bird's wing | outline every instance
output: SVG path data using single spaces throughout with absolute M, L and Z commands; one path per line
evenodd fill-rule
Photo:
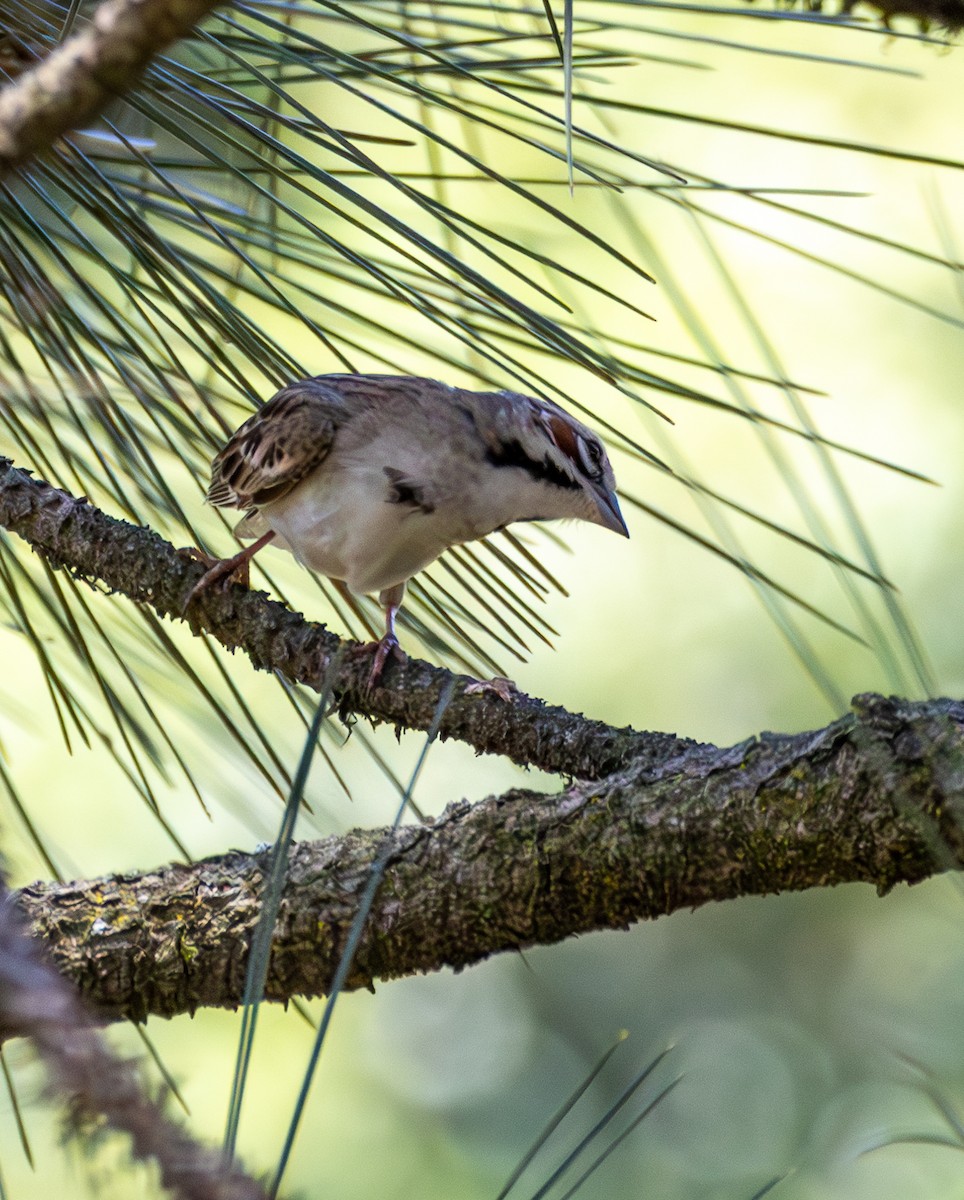
M 282 389 L 238 429 L 212 462 L 207 501 L 216 506 L 255 509 L 285 496 L 326 458 L 332 448 L 338 429 L 350 414 L 338 389 L 328 386 L 319 379 L 306 379 Z

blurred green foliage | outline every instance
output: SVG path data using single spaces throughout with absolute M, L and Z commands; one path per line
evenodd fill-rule
M 407 647 L 478 672 L 504 666 L 524 689 L 608 720 L 722 742 L 825 723 L 858 690 L 962 694 L 964 663 L 956 601 L 961 581 L 961 374 L 959 57 L 904 29 L 790 13 L 586 1 L 575 8 L 570 78 L 543 8 L 457 3 L 237 4 L 154 68 L 141 91 L 0 190 L 0 452 L 118 514 L 219 551 L 231 545 L 217 513 L 202 507 L 206 462 L 227 430 L 288 377 L 331 370 L 398 370 L 561 396 L 609 434 L 634 538 L 615 550 L 591 528 L 524 536 L 434 568 L 411 608 Z M 493 1197 L 545 1122 L 623 1027 L 632 1033 L 513 1194 L 531 1193 L 641 1067 L 672 1043 L 633 1113 L 680 1072 L 684 1079 L 585 1185 L 584 1196 L 750 1197 L 787 1172 L 772 1194 L 794 1200 L 941 1199 L 960 1190 L 964 1159 L 950 1146 L 897 1139 L 927 1133 L 950 1140 L 962 1100 L 960 894 L 950 879 L 879 898 L 862 888 L 740 902 L 486 964 L 457 976 L 407 980 L 342 1000 L 287 1181 L 291 1195 Z M 88 876 L 272 839 L 304 735 L 310 701 L 188 633 L 52 573 L 12 538 L 1 540 L 4 685 L 0 690 L 3 849 L 16 881 L 53 873 Z M 416 739 L 329 724 L 298 837 L 388 821 L 420 747 Z M 130 1172 L 115 1142 L 65 1168 L 28 1049 L 5 1048 L 37 1166 L 32 1171 L 18 1147 L 11 1100 L 4 1103 L 0 1166 L 7 1195 L 155 1195 L 150 1171 Z M 238 1149 L 254 1170 L 269 1170 L 279 1151 L 313 1034 L 297 1013 L 263 1012 Z M 238 1020 L 208 1012 L 148 1031 L 185 1094 L 198 1135 L 216 1140 L 226 1112 Z M 433 748 L 416 797 L 425 810 L 510 787 L 523 773 L 448 744 Z M 357 635 L 363 626 L 293 564 L 267 554 L 266 584 L 312 615 Z M 35 0 L 0 10 L 28 61 L 63 36 L 68 12 Z M 572 88 L 574 195 L 568 192 L 565 92 Z

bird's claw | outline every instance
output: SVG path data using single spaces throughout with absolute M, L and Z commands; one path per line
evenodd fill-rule
M 183 557 L 200 562 L 209 568 L 206 572 L 194 585 L 189 592 L 182 608 L 182 614 L 186 614 L 190 607 L 202 593 L 215 586 L 225 587 L 230 583 L 239 583 L 246 587 L 250 586 L 250 568 L 248 559 L 238 564 L 235 558 L 217 559 L 194 547 L 179 548 L 177 553 Z
M 386 662 L 390 656 L 394 657 L 403 662 L 407 657 L 400 647 L 397 638 L 392 634 L 386 634 L 375 644 L 373 660 L 367 683 L 368 690 L 373 689 L 380 681 Z
M 465 686 L 465 695 L 476 694 L 493 694 L 505 703 L 509 703 L 513 697 L 518 694 L 518 689 L 513 681 L 504 677 L 495 677 L 490 681 L 474 681 Z
M 220 560 L 208 554 L 197 547 L 192 546 L 178 547 L 175 552 L 178 556 L 189 561 L 201 563 L 209 568 L 213 567 Z

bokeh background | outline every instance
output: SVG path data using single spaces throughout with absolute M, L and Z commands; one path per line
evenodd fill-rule
M 364 151 L 476 222 L 603 284 L 656 318 L 655 324 L 551 270 L 528 264 L 529 276 L 565 301 L 587 345 L 626 357 L 622 391 L 544 346 L 515 345 L 503 369 L 478 345 L 384 297 L 301 263 L 290 278 L 323 288 L 316 316 L 360 370 L 400 369 L 461 382 L 555 388 L 674 468 L 661 473 L 614 438 L 614 462 L 623 490 L 724 549 L 730 561 L 628 502 L 629 543 L 587 526 L 561 529 L 565 545 L 526 531 L 533 554 L 569 591 L 538 606 L 558 635 L 503 663 L 523 690 L 606 720 L 728 744 L 763 730 L 793 731 L 826 724 L 861 690 L 959 696 L 964 692 L 964 640 L 961 636 L 964 319 L 961 286 L 961 56 L 898 19 L 892 34 L 858 11 L 855 29 L 762 8 L 743 14 L 650 5 L 576 5 L 575 121 L 630 152 L 671 165 L 692 181 L 686 189 L 628 161 L 619 193 L 579 178 L 569 196 L 561 127 L 549 132 L 558 157 L 403 95 L 395 107 L 515 179 L 651 272 L 654 288 L 581 236 L 492 181 L 420 178 L 475 170 L 334 82 L 310 77 L 293 85 L 298 101 L 336 127 L 376 139 Z M 493 1198 L 542 1127 L 624 1029 L 629 1035 L 512 1194 L 532 1195 L 646 1063 L 671 1049 L 591 1152 L 602 1149 L 678 1074 L 683 1078 L 582 1188 L 586 1197 L 749 1198 L 782 1175 L 772 1194 L 788 1200 L 941 1199 L 964 1189 L 964 1157 L 949 1144 L 964 1106 L 964 948 L 960 880 L 944 877 L 881 897 L 862 886 L 731 903 L 489 962 L 461 973 L 406 980 L 341 998 L 285 1184 L 291 1196 Z M 38 597 L 50 585 L 36 561 L 8 538 L 0 707 L 4 855 L 15 884 L 51 874 L 16 808 L 22 804 L 63 876 L 95 876 L 272 840 L 304 735 L 303 714 L 270 678 L 173 626 L 167 632 L 219 697 L 221 720 L 119 599 L 81 593 L 105 630 L 96 659 L 127 695 L 106 647 L 119 648 L 186 765 L 160 768 L 138 789 L 88 668 L 63 649 L 63 632 Z M 54 479 L 124 515 L 107 478 L 127 472 L 132 514 L 171 536 L 226 551 L 232 543 L 217 515 L 203 507 L 203 465 L 222 434 L 276 386 L 276 362 L 240 383 L 208 374 L 186 352 L 184 377 L 203 381 L 204 399 L 172 374 L 189 420 L 165 450 L 134 417 L 165 486 L 98 432 L 108 470 L 75 462 L 91 455 L 70 431 L 50 457 Z M 11 1043 L 2 1054 L 35 1162 L 22 1151 L 13 1098 L 0 1096 L 0 1167 L 6 1195 L 154 1196 L 152 1171 L 127 1165 L 122 1141 L 65 1150 L 29 1048 Z M 390 821 L 398 793 L 372 751 L 406 780 L 422 739 L 363 726 L 327 730 L 297 834 L 304 838 Z M 314 1033 L 300 1013 L 263 1011 L 238 1147 L 257 1172 L 276 1162 Z M 239 1027 L 238 1015 L 205 1012 L 146 1029 L 205 1140 L 222 1136 Z M 491 73 L 561 119 L 564 85 L 541 12 L 466 5 L 447 10 L 459 31 L 536 61 L 529 71 Z M 560 782 L 450 744 L 433 747 L 415 799 L 429 813 L 521 783 L 554 789 Z M 238 289 L 236 303 L 308 372 L 345 369 L 342 361 L 287 313 Z M 928 483 L 834 450 L 827 455 L 811 441 L 647 384 L 643 371 L 921 473 Z M 685 484 L 682 477 L 886 575 L 896 599 Z M 278 5 L 282 17 L 338 50 L 368 51 L 380 38 L 326 6 L 320 14 Z M 49 647 L 67 688 L 87 707 L 90 745 L 61 738 L 37 645 Z M 270 550 L 263 557 L 272 583 L 307 613 L 342 628 L 318 587 Z M 480 257 L 377 178 L 352 184 L 475 264 Z M 419 38 L 457 36 L 430 8 L 363 5 L 365 18 Z M 24 434 L 32 411 L 7 397 L 0 451 L 50 476 Z M 178 137 L 140 115 L 116 137 L 143 139 L 116 156 L 171 154 Z M 750 563 L 866 644 L 754 580 L 731 559 Z M 139 213 L 190 248 L 193 232 L 144 198 Z M 63 205 L 64 224 L 110 246 L 76 199 Z M 248 201 L 206 178 L 194 195 L 201 208 Z M 476 105 L 503 103 L 457 75 L 440 89 Z M 405 644 L 444 659 L 444 647 L 409 628 Z M 720 364 L 801 385 L 791 390 L 724 372 Z M 524 283 L 489 263 L 494 278 L 533 303 Z M 124 1052 L 145 1053 L 133 1031 L 110 1031 Z M 193 70 L 216 50 L 204 44 L 181 52 Z M 392 59 L 399 72 L 422 60 L 414 43 Z M 62 284 L 61 305 L 80 313 L 88 301 Z M 36 382 L 44 404 L 63 418 L 65 401 Z M 616 161 L 576 140 L 576 160 Z M 739 126 L 812 136 L 813 142 L 765 136 Z M 42 376 L 43 354 L 11 376 Z M 660 116 L 647 109 L 712 118 L 717 124 Z M 249 711 L 234 737 L 222 716 Z M 31 616 L 13 611 L 14 578 Z M 150 404 L 131 386 L 118 405 Z M 358 312 L 401 335 L 362 327 Z M 157 799 L 173 840 L 150 810 Z

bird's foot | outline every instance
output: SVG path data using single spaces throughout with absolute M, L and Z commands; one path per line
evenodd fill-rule
M 368 690 L 373 689 L 380 681 L 386 663 L 391 656 L 403 663 L 407 657 L 399 645 L 397 638 L 392 634 L 385 634 L 374 646 L 374 653 L 373 660 L 367 683 Z M 360 648 L 367 652 L 371 650 L 370 645 Z
M 504 677 L 495 677 L 488 681 L 473 681 L 465 687 L 465 695 L 482 693 L 487 694 L 493 694 L 506 703 L 510 702 L 514 695 L 518 695 L 518 689 L 513 681 Z
M 250 556 L 236 555 L 226 559 L 215 558 L 194 547 L 178 548 L 177 552 L 180 556 L 203 563 L 209 569 L 191 589 L 183 606 L 182 613 L 186 613 L 189 608 L 202 593 L 216 586 L 224 587 L 231 583 L 239 583 L 246 587 L 250 587 Z

